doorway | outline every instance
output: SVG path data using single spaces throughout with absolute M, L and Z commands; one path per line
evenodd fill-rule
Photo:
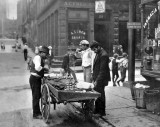
M 110 54 L 111 50 L 110 39 L 109 30 L 110 32 L 109 27 L 109 25 L 105 23 L 106 24 L 102 23 L 104 24 L 100 23 L 95 23 L 94 28 L 95 34 L 94 32 L 95 38 L 95 40 L 99 42 L 100 42 L 100 43 L 105 50 Z
M 122 45 L 123 51 L 127 53 L 128 53 L 128 32 L 127 25 L 127 21 L 119 21 L 119 44 Z

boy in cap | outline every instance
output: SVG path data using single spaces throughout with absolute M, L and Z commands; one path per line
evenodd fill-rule
M 66 74 L 70 75 L 71 73 L 73 77 L 76 84 L 78 81 L 76 75 L 74 71 L 74 70 L 71 69 L 70 66 L 73 66 L 75 61 L 76 61 L 76 58 L 74 54 L 73 55 L 73 51 L 70 51 L 69 48 L 66 54 L 65 54 L 63 58 L 62 67 L 61 68 L 63 69 L 59 70 L 62 72 L 59 72 L 63 75 Z

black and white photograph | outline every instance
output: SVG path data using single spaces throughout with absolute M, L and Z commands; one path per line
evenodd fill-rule
M 0 127 L 160 127 L 160 0 L 0 0 L 0 72 Z

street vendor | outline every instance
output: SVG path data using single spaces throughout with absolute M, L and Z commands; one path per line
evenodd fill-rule
M 32 61 L 31 68 L 30 73 L 31 71 L 30 80 L 29 78 L 30 86 L 32 91 L 32 95 L 33 111 L 33 118 L 36 119 L 42 119 L 41 113 L 40 110 L 39 102 L 41 95 L 41 79 L 43 78 L 44 74 L 44 72 L 49 70 L 49 69 L 44 67 L 44 61 L 47 57 L 49 53 L 49 49 L 45 46 L 41 46 L 43 47 L 41 49 L 40 47 L 39 54 L 34 57 Z
M 94 113 L 103 116 L 105 115 L 105 92 L 104 90 L 105 86 L 108 86 L 108 81 L 110 81 L 110 75 L 109 62 L 109 60 L 110 62 L 109 57 L 107 53 L 101 46 L 98 42 L 94 41 L 93 41 L 90 47 L 91 47 L 91 48 L 96 54 L 93 65 L 93 76 L 92 74 L 94 86 L 94 90 L 100 93 L 101 93 L 101 97 L 97 98 L 97 100 L 95 102 L 95 109 Z

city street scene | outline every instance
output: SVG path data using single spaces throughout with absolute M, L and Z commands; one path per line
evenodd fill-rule
M 160 127 L 160 39 L 160 1 L 158 0 L 0 0 L 0 70 L 0 127 Z

